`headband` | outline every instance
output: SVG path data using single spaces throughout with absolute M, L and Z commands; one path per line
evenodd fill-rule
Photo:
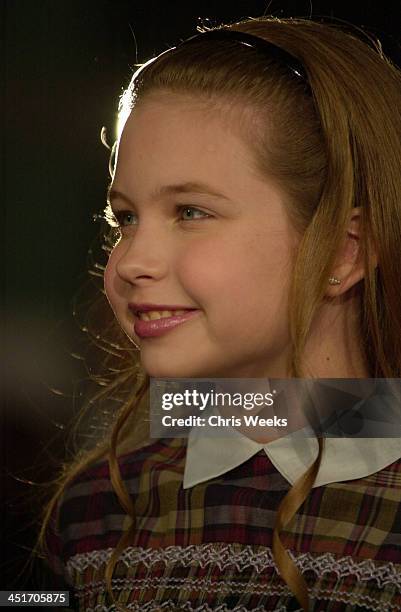
M 240 31 L 225 29 L 221 28 L 194 35 L 175 46 L 161 53 L 157 56 L 144 64 L 141 69 L 137 72 L 137 76 L 142 75 L 146 67 L 163 55 L 188 44 L 201 41 L 204 39 L 221 40 L 227 40 L 237 42 L 244 46 L 253 48 L 265 57 L 271 58 L 287 68 L 289 73 L 305 83 L 310 92 L 310 88 L 306 72 L 300 60 L 282 48 L 258 36 Z

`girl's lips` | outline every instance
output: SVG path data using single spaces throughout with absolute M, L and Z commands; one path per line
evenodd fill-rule
M 134 328 L 136 335 L 141 338 L 154 337 L 159 336 L 165 333 L 196 315 L 201 310 L 190 310 L 180 315 L 176 315 L 169 317 L 162 318 L 154 320 L 146 321 L 138 319 L 135 321 Z

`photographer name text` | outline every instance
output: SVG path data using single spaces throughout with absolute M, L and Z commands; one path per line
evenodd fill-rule
M 213 427 L 239 427 L 243 426 L 250 427 L 286 427 L 288 423 L 287 418 L 278 418 L 275 414 L 274 418 L 263 418 L 258 415 L 248 415 L 225 417 L 218 415 L 212 415 L 208 417 L 203 417 L 191 415 L 186 417 L 173 417 L 170 415 L 164 415 L 161 420 L 163 426 L 168 427 L 204 427 L 208 426 Z

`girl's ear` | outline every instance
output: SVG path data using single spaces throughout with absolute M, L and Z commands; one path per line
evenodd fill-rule
M 331 297 L 336 297 L 343 294 L 361 280 L 365 275 L 364 267 L 361 255 L 360 243 L 361 239 L 361 207 L 355 207 L 352 211 L 346 237 L 343 242 L 337 256 L 336 262 L 331 274 L 326 291 L 326 296 Z M 376 251 L 374 251 L 374 258 L 375 268 L 378 264 L 378 260 Z

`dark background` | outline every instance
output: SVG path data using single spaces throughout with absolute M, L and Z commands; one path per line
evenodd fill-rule
M 3 501 L 1 520 L 3 539 L 0 563 L 1 589 L 38 588 L 36 576 L 22 569 L 33 543 L 42 483 L 54 476 L 58 460 L 62 459 L 68 421 L 77 410 L 88 379 L 88 371 L 84 362 L 73 355 L 79 353 L 83 335 L 73 315 L 74 299 L 83 286 L 91 285 L 89 249 L 96 248 L 99 228 L 91 218 L 104 207 L 108 175 L 108 152 L 100 141 L 100 129 L 106 125 L 111 144 L 114 140 L 118 97 L 128 83 L 136 62 L 144 61 L 195 33 L 201 19 L 210 18 L 209 25 L 272 13 L 276 16 L 329 16 L 348 21 L 366 29 L 380 38 L 384 52 L 401 66 L 399 30 L 401 19 L 401 2 L 366 2 L 359 4 L 321 1 L 269 2 L 260 0 L 168 2 L 151 0 L 3 0 L 1 7 L 1 71 L 6 87 L 3 95 L 6 109 L 1 115 L 2 168 L 5 179 L 2 195 L 3 290 L 2 294 L 3 404 L 1 408 L 2 458 L 5 466 L 1 486 Z

